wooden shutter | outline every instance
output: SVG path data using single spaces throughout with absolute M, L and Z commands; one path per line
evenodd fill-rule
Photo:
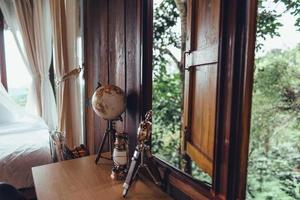
M 220 7 L 220 1 L 216 0 L 188 0 L 187 5 L 187 48 L 188 52 L 185 56 L 185 65 L 186 69 L 185 74 L 184 115 L 185 139 L 185 144 L 186 152 L 193 161 L 205 172 L 212 176 L 213 167 L 214 149 L 216 114 L 216 101 L 218 61 L 219 31 Z

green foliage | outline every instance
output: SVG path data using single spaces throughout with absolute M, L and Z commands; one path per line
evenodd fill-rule
M 275 3 L 280 3 L 280 2 L 284 4 L 286 8 L 285 12 L 290 12 L 293 16 L 297 17 L 296 19 L 295 26 L 298 27 L 299 32 L 300 30 L 300 0 L 274 0 Z
M 166 47 L 169 45 L 179 48 L 180 46 L 179 32 L 173 32 L 175 31 L 171 29 L 176 25 L 179 15 L 179 13 L 176 7 L 174 0 L 164 0 L 156 7 L 155 7 L 153 20 L 154 18 L 154 24 L 153 28 L 154 28 L 153 32 L 154 36 L 154 42 L 152 42 L 156 45 L 158 45 L 161 47 Z
M 153 118 L 153 132 L 152 139 L 153 153 L 177 167 L 180 167 L 180 132 L 181 108 L 182 96 L 181 91 L 182 85 L 179 73 L 176 66 L 170 62 L 170 59 L 164 50 L 171 46 L 179 48 L 180 44 L 180 40 L 179 33 L 171 29 L 176 25 L 179 15 L 174 0 L 165 0 L 154 8 L 154 37 L 153 42 L 154 46 L 153 61 L 153 92 L 152 105 L 154 113 Z M 171 73 L 167 69 L 169 65 L 174 69 Z
M 268 36 L 272 38 L 275 36 L 279 36 L 278 30 L 282 25 L 279 21 L 279 17 L 281 17 L 281 14 L 279 14 L 273 9 L 268 9 L 265 5 L 265 1 L 263 0 L 259 0 L 258 5 L 257 27 L 257 29 L 256 37 L 261 39 L 266 40 Z M 262 48 L 263 44 L 261 43 L 257 43 L 256 46 L 257 50 L 258 49 Z
M 212 177 L 211 177 L 206 173 L 202 171 L 201 170 L 196 164 L 196 163 L 192 161 L 191 165 L 192 167 L 192 176 L 193 178 L 201 181 L 207 184 L 207 185 L 211 185 L 212 181 Z
M 173 46 L 179 48 L 181 42 L 180 37 L 178 32 L 173 32 L 175 31 L 171 29 L 176 25 L 179 15 L 178 10 L 177 11 L 176 6 L 174 0 L 163 0 L 159 5 L 154 8 L 153 27 L 153 43 L 154 49 L 153 54 L 153 66 L 156 67 L 160 66 L 162 61 L 163 63 L 162 67 L 165 67 L 167 61 L 166 60 L 166 53 L 162 50 L 168 48 L 168 46 Z M 159 70 L 158 67 L 157 70 Z
M 154 113 L 153 120 L 153 137 L 152 141 L 154 154 L 155 153 L 176 166 L 178 166 L 180 161 L 180 148 L 180 133 L 181 103 L 182 99 L 181 90 L 181 83 L 180 79 L 179 74 L 168 74 L 166 70 L 162 70 L 163 66 L 159 66 L 161 70 L 157 71 L 154 67 L 153 92 L 153 109 Z
M 280 18 L 284 12 L 287 12 L 291 14 L 296 17 L 296 20 L 295 25 L 300 32 L 300 0 L 258 0 L 258 6 L 257 27 L 257 31 L 256 35 L 258 40 L 256 41 L 261 41 L 265 40 L 269 37 L 274 38 L 272 37 L 279 36 L 279 29 L 282 25 L 279 21 L 279 16 Z M 278 6 L 276 5 L 284 5 L 285 9 L 283 13 L 280 13 L 277 12 L 275 8 Z M 263 46 L 263 42 L 257 42 L 256 47 L 257 49 L 261 49 Z M 273 2 L 274 7 L 272 8 L 269 7 L 271 1 L 272 2 Z
M 299 193 L 300 181 L 300 101 L 300 45 L 296 48 L 288 51 L 274 50 L 265 56 L 256 60 L 255 78 L 253 95 L 251 136 L 249 156 L 247 199 L 300 199 Z M 171 47 L 180 49 L 180 31 L 173 31 L 180 16 L 175 4 L 174 0 L 164 0 L 154 8 L 154 41 L 153 64 L 153 130 L 152 141 L 154 154 L 175 166 L 181 168 L 180 142 L 182 91 L 181 73 L 177 70 L 178 66 L 172 62 L 170 56 L 163 50 Z M 282 25 L 278 20 L 283 13 L 277 13 L 275 9 L 270 8 L 266 5 L 267 0 L 259 0 L 257 35 L 258 40 L 262 41 L 272 37 L 279 36 L 279 29 Z M 296 17 L 296 26 L 300 29 L 300 0 L 270 0 L 277 4 L 285 5 L 285 12 L 289 12 Z M 192 175 L 202 181 L 211 182 L 211 178 L 199 170 L 200 169 L 192 162 Z M 257 43 L 257 48 L 262 48 L 264 43 Z M 169 71 L 170 65 L 173 70 Z
M 300 165 L 300 114 L 300 54 L 300 45 L 294 49 L 285 51 L 275 50 L 269 53 L 265 56 L 256 60 L 256 67 L 252 106 L 252 119 L 251 134 L 248 169 L 248 199 L 300 199 L 299 189 L 300 185 L 300 173 L 299 169 Z

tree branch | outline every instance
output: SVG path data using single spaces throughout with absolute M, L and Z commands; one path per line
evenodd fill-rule
M 186 15 L 186 0 L 174 0 L 177 8 L 179 11 L 181 19 L 182 17 L 183 19 Z
M 181 61 L 183 61 L 184 57 L 184 52 L 186 51 L 186 47 L 187 29 L 187 4 L 186 0 L 174 0 L 177 8 L 179 12 L 180 17 L 181 29 Z M 180 72 L 181 81 L 184 82 L 184 67 L 182 62 L 179 62 L 178 68 Z M 182 86 L 182 92 L 183 90 L 183 84 Z
M 172 52 L 168 49 L 163 49 L 162 52 L 163 52 L 170 56 L 173 61 L 178 65 L 180 63 Z
M 166 54 L 179 66 L 180 62 L 170 50 L 166 48 L 160 48 L 156 46 L 154 48 L 158 49 L 159 51 Z

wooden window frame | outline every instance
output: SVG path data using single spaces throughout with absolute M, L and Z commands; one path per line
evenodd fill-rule
M 222 0 L 221 7 L 219 62 L 221 66 L 218 72 L 217 101 L 216 133 L 214 149 L 215 147 L 215 153 L 212 187 L 209 187 L 201 182 L 194 180 L 186 174 L 163 161 L 157 158 L 155 160 L 158 166 L 163 172 L 164 184 L 165 188 L 175 187 L 180 190 L 192 199 L 245 199 L 249 139 L 251 112 L 251 103 L 253 79 L 253 72 L 256 25 L 257 0 L 247 0 L 243 1 L 235 0 Z M 142 7 L 142 14 L 143 18 L 142 29 L 142 91 L 143 96 L 142 115 L 146 111 L 152 108 L 152 41 L 148 38 L 152 38 L 153 24 L 153 0 L 143 0 Z

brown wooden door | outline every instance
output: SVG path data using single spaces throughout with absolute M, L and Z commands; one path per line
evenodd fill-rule
M 215 134 L 216 114 L 217 79 L 218 65 L 219 30 L 220 10 L 220 1 L 216 0 L 188 0 L 187 25 L 187 48 L 188 52 L 185 56 L 186 61 L 185 64 L 186 69 L 185 76 L 184 120 L 185 134 L 185 144 L 186 152 L 193 161 L 205 172 L 212 176 L 213 167 Z

